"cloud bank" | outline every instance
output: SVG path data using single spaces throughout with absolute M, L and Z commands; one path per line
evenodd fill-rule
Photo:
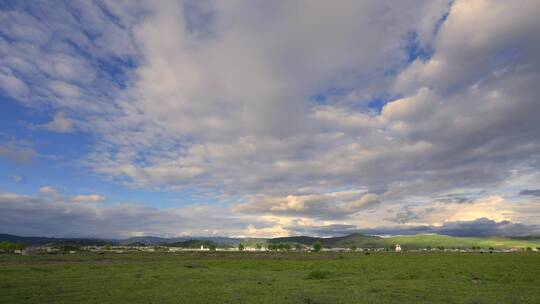
M 155 191 L 211 193 L 217 207 L 209 214 L 226 213 L 222 228 L 223 234 L 282 235 L 316 231 L 317 227 L 369 228 L 394 225 L 451 228 L 449 223 L 484 225 L 484 219 L 503 230 L 540 223 L 540 211 L 534 190 L 540 181 L 540 140 L 539 100 L 540 67 L 539 8 L 535 1 L 378 1 L 373 3 L 313 1 L 250 1 L 74 2 L 57 5 L 16 3 L 0 11 L 0 88 L 30 109 L 53 108 L 54 115 L 42 127 L 54 133 L 87 132 L 97 139 L 80 162 L 87 170 L 123 187 Z M 206 224 L 211 231 L 215 225 L 197 220 L 199 210 L 179 207 L 176 220 L 151 207 L 105 205 L 103 211 L 155 214 L 156 221 L 140 223 L 143 233 L 202 233 Z M 0 156 L 14 158 L 15 142 L 0 145 Z M 100 196 L 74 196 L 73 201 L 104 201 Z M 102 233 L 87 226 L 77 228 L 71 233 Z M 183 227 L 168 224 L 174 221 L 194 223 Z M 122 225 L 104 231 L 134 230 Z M 28 212 L 27 222 L 38 216 Z M 64 204 L 50 208 L 68 208 Z

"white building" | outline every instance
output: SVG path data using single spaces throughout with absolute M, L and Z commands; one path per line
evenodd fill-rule
M 401 252 L 402 250 L 401 246 L 398 244 L 396 244 L 395 247 L 395 251 L 397 252 Z

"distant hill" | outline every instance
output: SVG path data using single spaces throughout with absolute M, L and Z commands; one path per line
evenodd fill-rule
M 182 241 L 187 239 L 185 238 L 180 238 L 182 237 L 174 238 L 166 238 L 150 236 L 143 236 L 139 237 L 133 237 L 121 240 L 118 242 L 122 245 L 127 245 L 131 244 L 136 243 L 147 245 L 161 245 L 169 243 L 177 242 Z
M 515 236 L 509 237 L 510 239 L 521 240 L 529 241 L 540 242 L 540 235 L 534 235 L 530 236 Z
M 409 235 L 384 238 L 387 243 L 399 244 L 406 249 L 411 249 L 441 246 L 447 248 L 470 248 L 474 246 L 483 248 L 487 248 L 491 247 L 499 249 L 522 248 L 530 247 L 533 248 L 540 247 L 540 240 L 535 240 L 519 239 L 500 237 L 456 237 L 441 235 L 429 235 L 422 234 L 418 235 Z
M 459 237 L 425 234 L 384 237 L 365 235 L 356 233 L 351 235 L 325 238 L 306 236 L 283 237 L 266 239 L 262 238 L 240 238 L 218 237 L 198 237 L 186 238 L 182 237 L 170 238 L 165 238 L 149 236 L 136 237 L 120 240 L 105 240 L 85 238 L 60 238 L 38 237 L 26 237 L 4 234 L 0 234 L 0 241 L 22 242 L 31 246 L 51 244 L 57 245 L 68 244 L 83 246 L 93 245 L 97 246 L 104 245 L 129 245 L 133 246 L 156 245 L 187 248 L 198 248 L 202 245 L 206 247 L 213 245 L 220 247 L 235 247 L 241 243 L 247 246 L 253 247 L 257 244 L 281 243 L 300 244 L 306 246 L 312 246 L 316 241 L 326 248 L 347 248 L 354 246 L 361 248 L 392 248 L 398 243 L 405 249 L 414 249 L 431 247 L 460 248 L 467 248 L 476 247 L 487 248 L 491 247 L 503 249 L 508 248 L 524 248 L 528 247 L 535 248 L 540 247 L 540 236 L 523 237 Z
M 270 243 L 296 243 L 306 245 L 310 245 L 316 242 L 320 242 L 323 238 L 304 236 L 295 236 L 291 237 L 283 237 L 268 239 L 267 242 Z
M 131 243 L 122 243 L 121 245 L 133 247 L 142 247 L 149 246 L 145 243 L 139 242 L 135 242 Z
M 210 246 L 218 246 L 218 244 L 212 241 L 206 240 L 186 240 L 188 241 L 183 241 L 171 243 L 167 244 L 168 247 L 193 248 L 192 249 L 200 248 L 202 244 L 206 249 Z
M 118 242 L 122 245 L 127 245 L 133 243 L 139 243 L 147 245 L 162 245 L 166 246 L 172 243 L 182 242 L 184 241 L 193 240 L 210 241 L 218 244 L 229 245 L 236 245 L 244 240 L 238 238 L 220 237 L 178 237 L 168 238 L 148 236 L 142 236 L 140 237 L 133 237 L 126 239 L 121 240 Z
M 376 248 L 385 247 L 388 245 L 385 239 L 377 236 L 369 236 L 357 233 L 346 236 L 323 238 L 306 236 L 288 237 L 273 238 L 268 240 L 269 243 L 295 243 L 310 246 L 316 242 L 320 242 L 323 247 L 340 247 L 347 248 L 353 246 L 365 248 Z
M 390 246 L 393 244 L 388 244 L 385 239 L 377 236 L 370 236 L 356 233 L 350 235 L 339 237 L 335 237 L 327 239 L 322 239 L 321 244 L 326 247 L 349 247 L 353 246 L 364 248 L 380 248 Z
M 110 241 L 97 239 L 77 238 L 60 238 L 38 237 L 24 237 L 6 234 L 0 234 L 0 241 L 21 242 L 31 246 L 38 246 L 50 244 L 58 245 L 65 244 L 70 244 L 82 246 L 101 246 L 111 244 L 115 244 L 115 241 Z

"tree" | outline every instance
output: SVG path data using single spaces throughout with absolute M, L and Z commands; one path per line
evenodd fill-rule
M 216 251 L 217 247 L 216 249 L 216 245 L 212 244 L 210 244 L 209 246 L 208 244 L 209 251 Z
M 238 246 L 238 250 L 241 251 L 243 251 L 245 248 L 243 244 L 241 242 Z
M 320 242 L 315 242 L 313 245 L 313 251 L 316 252 L 320 252 L 322 249 L 322 244 L 321 246 Z
M 296 244 L 295 247 L 296 250 L 298 251 L 302 250 L 302 246 L 300 244 Z
M 257 242 L 256 247 L 257 250 L 261 250 L 262 248 L 262 246 L 259 242 L 258 244 Z
M 4 241 L 0 243 L 0 250 L 4 251 L 5 252 L 13 252 L 11 251 L 15 250 L 15 244 L 11 242 L 7 241 Z
M 74 244 L 61 244 L 59 248 L 61 252 L 78 251 L 80 249 L 79 246 L 78 246 Z
M 23 242 L 19 241 L 15 244 L 15 250 L 23 250 L 27 247 L 26 246 Z
M 351 247 L 350 245 L 350 250 L 354 252 L 355 251 L 357 250 L 357 246 L 356 245 L 352 245 Z

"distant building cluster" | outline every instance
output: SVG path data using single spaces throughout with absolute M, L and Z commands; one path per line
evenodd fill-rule
M 410 252 L 445 252 L 468 253 L 476 252 L 483 253 L 528 251 L 535 252 L 540 251 L 539 247 L 533 248 L 529 247 L 525 248 L 498 249 L 492 248 L 482 248 L 475 246 L 471 248 L 457 248 L 431 247 L 411 249 L 405 249 L 400 244 L 396 244 L 392 247 L 388 248 L 359 248 L 352 246 L 348 248 L 342 247 L 322 247 L 320 244 L 311 246 L 296 244 L 293 246 L 284 243 L 280 244 L 263 244 L 247 245 L 239 244 L 235 246 L 230 245 L 226 246 L 206 245 L 202 244 L 198 247 L 183 247 L 167 245 L 145 245 L 140 243 L 129 245 L 102 245 L 82 246 L 67 244 L 53 244 L 38 246 L 26 246 L 22 243 L 14 244 L 4 242 L 0 244 L 0 253 L 10 253 L 26 255 L 35 254 L 73 254 L 81 251 L 102 253 L 107 252 L 114 253 L 137 252 L 167 252 L 171 253 L 184 252 L 204 252 L 208 251 L 231 252 L 320 252 L 367 252 L 391 252 L 400 253 L 405 251 Z

